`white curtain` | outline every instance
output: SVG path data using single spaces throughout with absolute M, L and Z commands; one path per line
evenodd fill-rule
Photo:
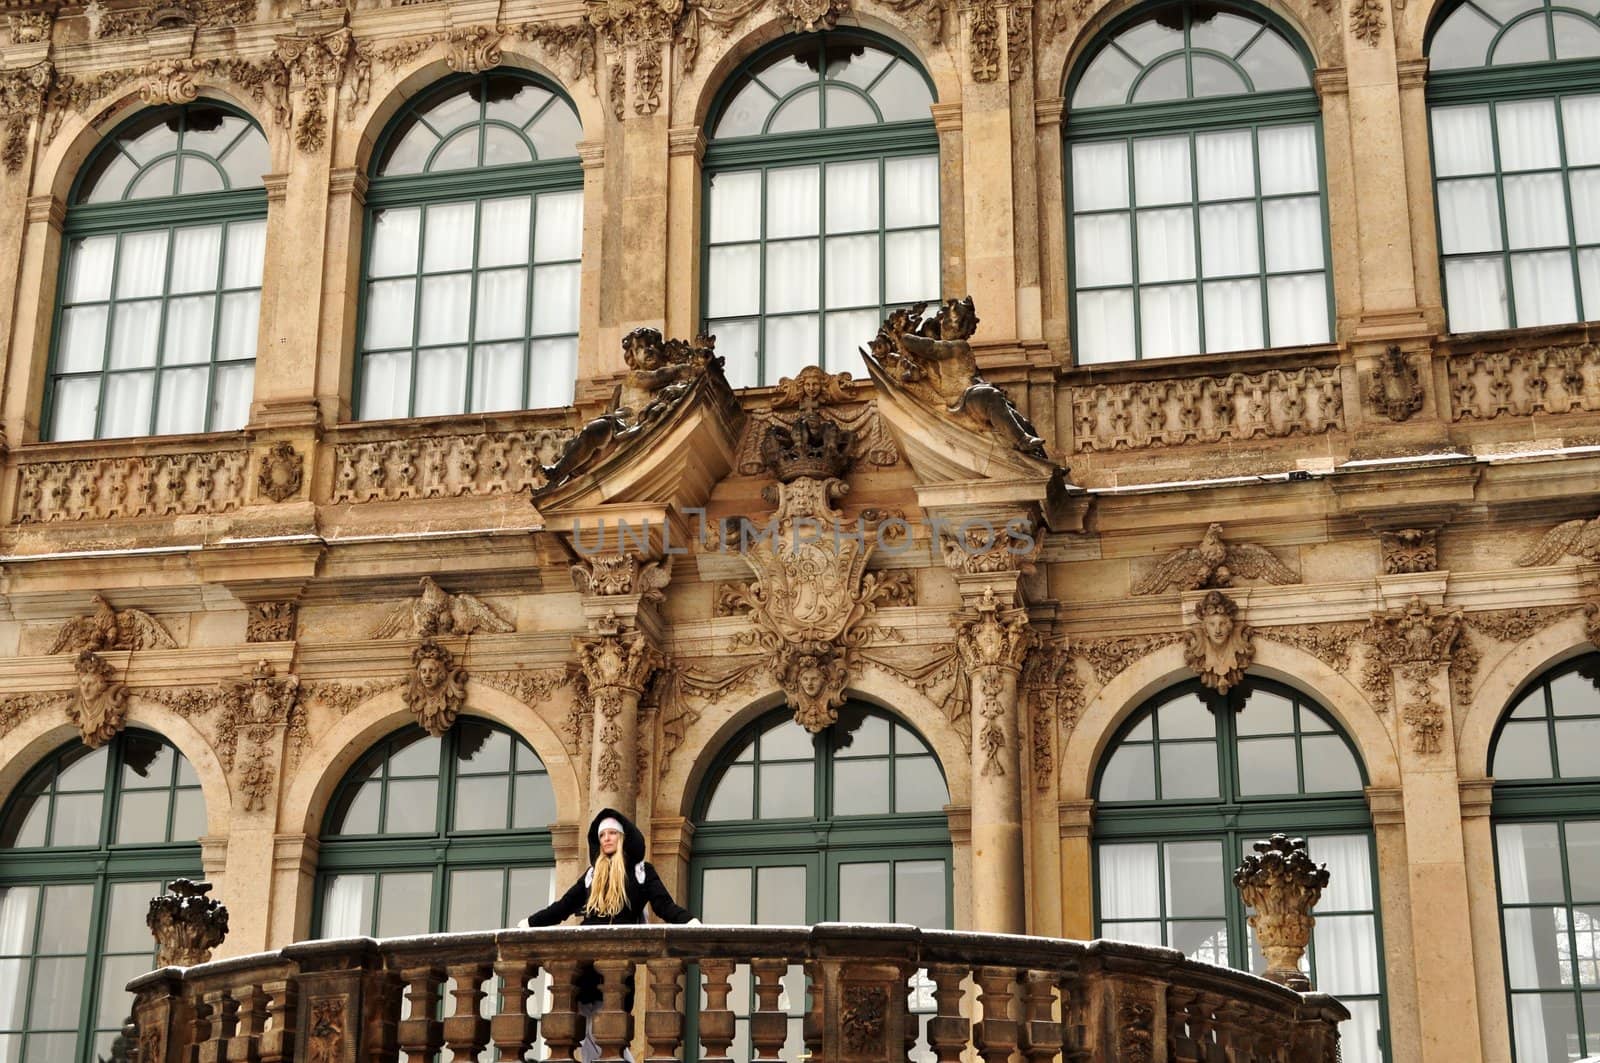
M 1142 289 L 1140 293 L 1140 322 L 1142 354 L 1147 358 L 1189 354 L 1199 351 L 1198 312 L 1195 287 L 1191 284 Z
M 32 924 L 37 902 L 37 887 L 15 886 L 5 889 L 0 904 L 0 954 L 8 958 L 0 959 L 0 1029 L 17 1029 L 23 1025 L 23 1009 L 27 993 L 28 954 L 31 950 Z M 10 1039 L 0 1038 L 0 1063 L 13 1063 L 18 1044 Z
M 766 236 L 769 240 L 816 235 L 819 227 L 820 189 L 820 174 L 816 165 L 768 170 Z
M 259 332 L 259 313 L 260 291 L 230 292 L 222 296 L 219 336 L 217 342 L 217 356 L 219 360 L 255 358 Z
M 148 435 L 150 430 L 149 423 L 154 392 L 154 372 L 112 374 L 106 382 L 105 393 L 105 415 L 102 422 L 100 436 L 109 438 Z
M 581 255 L 583 219 L 583 200 L 581 191 L 543 194 L 537 197 L 536 206 L 534 253 L 536 262 L 577 260 Z
M 482 268 L 525 264 L 529 255 L 529 232 L 531 203 L 528 197 L 520 196 L 515 198 L 487 200 L 481 204 L 479 226 L 478 266 Z
M 219 226 L 177 229 L 174 240 L 171 277 L 168 291 L 175 293 L 202 291 L 216 289 L 219 277 L 218 268 L 222 242 L 222 232 Z
M 1254 195 L 1255 190 L 1254 167 L 1250 132 L 1246 129 L 1225 132 L 1201 134 L 1195 138 L 1195 143 L 1199 197 L 1203 200 L 1230 199 Z
M 1497 103 L 1494 113 L 1501 168 L 1507 172 L 1556 167 L 1560 165 L 1560 152 L 1553 99 Z
M 1435 173 L 1441 177 L 1463 174 L 1480 174 L 1492 172 L 1494 168 L 1492 130 L 1488 105 L 1435 108 L 1431 113 Z
M 885 195 L 886 225 L 892 228 L 898 227 L 939 224 L 938 171 L 936 155 L 926 155 L 906 158 L 892 158 L 885 161 Z
M 879 167 L 875 160 L 828 164 L 826 175 L 826 228 L 829 233 L 852 232 L 877 229 L 879 225 Z
M 73 240 L 70 246 L 70 256 L 65 301 L 69 303 L 109 299 L 116 240 L 112 235 Z
M 1136 205 L 1141 207 L 1188 202 L 1191 198 L 1190 165 L 1190 144 L 1187 135 L 1139 139 L 1134 142 L 1134 160 Z
M 167 307 L 166 322 L 163 340 L 163 363 L 167 365 L 196 363 L 208 361 L 212 354 L 213 325 L 216 317 L 214 294 L 169 299 Z
M 411 356 L 408 351 L 364 355 L 360 397 L 360 418 L 365 420 L 403 417 L 407 415 Z
M 265 220 L 233 223 L 228 228 L 228 245 L 224 270 L 224 285 L 229 288 L 260 287 L 263 274 L 266 237 L 266 225 Z
M 189 369 L 169 370 L 162 373 L 156 430 L 157 435 L 205 431 L 206 411 L 206 394 L 210 370 L 204 366 Z
M 1569 322 L 1577 319 L 1571 255 L 1566 251 L 1513 255 L 1511 259 L 1512 284 L 1516 307 L 1516 326 L 1521 327 Z
M 117 298 L 124 299 L 161 295 L 166 274 L 167 230 L 124 233 L 121 243 L 117 288 Z
M 1446 295 L 1449 306 L 1449 324 L 1451 331 L 1458 333 L 1503 328 L 1509 323 L 1504 267 L 1499 256 L 1487 258 L 1452 259 L 1445 262 Z
M 1075 359 L 1080 365 L 1133 359 L 1136 355 L 1134 332 L 1133 293 L 1129 288 L 1079 293 L 1075 302 L 1078 331 Z
M 546 335 L 577 332 L 578 322 L 578 306 L 580 267 L 576 262 L 562 265 L 548 265 L 536 267 L 534 271 L 532 326 L 533 335 Z
M 1137 240 L 1141 282 L 1148 283 L 1194 278 L 1194 255 L 1195 249 L 1192 208 L 1185 206 L 1174 209 L 1140 211 L 1137 217 Z
M 326 888 L 322 917 L 322 935 L 325 939 L 369 935 L 372 895 L 374 881 L 371 875 L 340 875 L 332 877 Z
M 1121 140 L 1112 142 L 1080 144 L 1074 146 L 1072 152 L 1073 199 L 1072 208 L 1076 211 L 1088 211 L 1128 206 L 1127 144 Z
M 1316 192 L 1321 188 L 1321 171 L 1318 164 L 1315 130 L 1311 124 L 1266 127 L 1260 130 L 1258 141 L 1261 175 L 1261 191 L 1263 195 Z
M 1501 250 L 1500 208 L 1494 178 L 1474 178 L 1439 182 L 1438 188 L 1438 205 L 1441 235 L 1441 250 L 1447 255 Z
M 1244 280 L 1214 281 L 1205 283 L 1203 292 L 1205 317 L 1206 347 L 1208 351 L 1252 350 L 1263 348 L 1260 281 L 1252 278 Z
M 465 347 L 453 346 L 419 351 L 417 355 L 416 388 L 413 404 L 414 416 L 422 417 L 447 414 L 461 411 L 464 401 L 467 352 Z
M 247 422 L 252 395 L 255 368 L 253 363 L 218 367 L 212 387 L 212 406 L 211 431 L 228 431 L 240 429 Z
M 760 239 L 761 171 L 718 172 L 710 178 L 710 242 L 714 244 Z
M 468 202 L 432 205 L 427 209 L 424 236 L 423 271 L 428 273 L 469 268 L 473 265 L 473 238 L 475 226 L 476 203 Z
M 1152 843 L 1103 845 L 1099 847 L 1101 915 L 1103 921 L 1158 919 L 1161 911 L 1159 895 L 1161 871 L 1159 865 L 1158 846 Z
M 535 340 L 530 342 L 530 379 L 527 405 L 530 409 L 570 405 L 572 401 L 576 376 L 577 342 L 575 336 L 544 340 Z

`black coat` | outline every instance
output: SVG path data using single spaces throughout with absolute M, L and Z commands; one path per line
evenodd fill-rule
M 577 914 L 583 913 L 582 925 L 640 924 L 646 922 L 645 906 L 653 908 L 659 918 L 669 923 L 682 924 L 693 918 L 688 910 L 676 904 L 654 868 L 644 860 L 645 842 L 643 835 L 631 821 L 617 811 L 608 808 L 600 811 L 592 821 L 588 832 L 590 867 L 558 900 L 528 917 L 530 926 L 548 926 L 558 924 Z M 625 882 L 627 903 L 615 916 L 605 917 L 582 911 L 588 901 L 594 870 L 594 862 L 600 852 L 598 824 L 606 818 L 614 818 L 622 824 L 624 833 L 622 851 L 628 869 Z

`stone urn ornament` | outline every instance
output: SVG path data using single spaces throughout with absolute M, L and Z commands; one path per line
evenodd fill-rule
M 1280 833 L 1252 844 L 1253 851 L 1234 872 L 1233 881 L 1245 903 L 1256 911 L 1248 919 L 1269 966 L 1263 976 L 1298 992 L 1309 992 L 1313 986 L 1298 965 L 1307 948 L 1315 921 L 1311 912 L 1331 878 L 1325 865 L 1313 864 L 1303 838 L 1293 838 Z
M 157 966 L 191 966 L 209 961 L 212 950 L 223 942 L 228 931 L 228 910 L 221 902 L 207 896 L 212 887 L 210 883 L 180 878 L 173 881 L 165 894 L 152 898 L 147 915 L 147 924 L 158 944 Z

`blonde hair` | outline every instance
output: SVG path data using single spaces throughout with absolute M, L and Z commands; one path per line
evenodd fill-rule
M 618 852 L 610 856 L 602 854 L 597 857 L 593 869 L 589 897 L 584 909 L 587 913 L 604 918 L 616 917 L 628 903 L 626 887 L 625 858 L 619 846 Z

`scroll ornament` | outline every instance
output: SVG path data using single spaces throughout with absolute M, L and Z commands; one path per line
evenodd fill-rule
M 986 776 L 1006 774 L 1000 755 L 1015 738 L 1006 733 L 1006 678 L 1010 672 L 1013 693 L 1025 658 L 1034 641 L 1025 610 L 1015 607 L 1002 609 L 992 587 L 987 587 L 977 604 L 975 617 L 958 617 L 955 621 L 957 650 L 967 675 L 977 681 L 975 700 L 980 722 L 975 740 L 985 759 L 980 773 Z

